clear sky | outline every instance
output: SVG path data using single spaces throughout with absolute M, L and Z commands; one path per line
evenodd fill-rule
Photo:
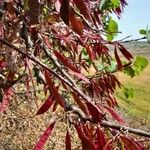
M 146 27 L 148 24 L 150 29 L 150 0 L 127 0 L 128 4 L 124 10 L 124 14 L 123 12 L 121 19 L 118 22 L 119 26 L 119 30 L 122 31 L 122 34 L 118 35 L 117 39 L 120 39 L 125 37 L 131 34 L 133 39 L 141 37 L 140 33 L 139 35 L 139 30 L 143 28 L 147 28 Z

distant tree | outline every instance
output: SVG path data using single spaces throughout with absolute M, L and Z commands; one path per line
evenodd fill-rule
M 34 101 L 37 106 L 37 115 L 43 114 L 50 109 L 54 112 L 49 126 L 40 137 L 33 150 L 38 150 L 42 149 L 53 129 L 59 120 L 63 121 L 66 125 L 66 149 L 71 150 L 71 142 L 70 129 L 75 130 L 81 141 L 82 150 L 98 150 L 103 149 L 107 150 L 114 149 L 118 147 L 121 149 L 140 150 L 144 149 L 144 145 L 129 134 L 126 135 L 127 131 L 141 136 L 150 137 L 150 134 L 143 131 L 137 130 L 123 126 L 122 125 L 126 125 L 124 119 L 115 111 L 115 107 L 118 106 L 117 102 L 114 96 L 115 89 L 122 86 L 118 80 L 115 73 L 122 71 L 131 69 L 133 57 L 119 41 L 113 41 L 119 32 L 117 22 L 112 18 L 110 14 L 115 13 L 119 18 L 127 2 L 124 0 L 6 0 L 0 0 L 0 39 L 1 43 L 0 70 L 0 91 L 1 95 L 0 112 L 5 113 L 12 96 L 16 94 L 13 89 L 15 85 L 22 83 L 25 89 L 27 99 L 29 99 L 30 85 L 34 86 L 33 87 L 34 96 L 36 97 L 37 85 L 39 84 L 43 85 L 43 95 L 46 99 L 42 106 L 38 110 L 38 101 Z M 60 106 L 66 117 L 60 119 L 57 112 Z M 115 120 L 121 125 L 117 125 L 109 122 L 109 114 Z M 126 60 L 124 62 L 120 56 L 120 52 Z M 113 47 L 113 51 L 110 51 L 110 46 Z

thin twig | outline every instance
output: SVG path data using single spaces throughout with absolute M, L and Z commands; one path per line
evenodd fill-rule
M 126 43 L 139 41 L 145 39 L 146 39 L 146 35 L 145 37 L 134 39 L 130 40 L 122 41 L 122 43 Z

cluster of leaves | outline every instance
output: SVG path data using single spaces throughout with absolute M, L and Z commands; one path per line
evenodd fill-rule
M 25 1 L 16 0 L 0 1 L 1 12 L 1 20 L 0 33 L 1 38 L 5 39 L 1 45 L 4 54 L 0 59 L 0 67 L 2 99 L 0 106 L 0 112 L 5 112 L 11 96 L 13 92 L 14 85 L 22 82 L 24 85 L 27 99 L 31 99 L 29 94 L 31 86 L 34 90 L 35 99 L 38 99 L 36 95 L 36 85 L 40 84 L 43 88 L 43 94 L 46 100 L 36 113 L 38 115 L 45 113 L 50 109 L 53 111 L 55 118 L 49 126 L 41 136 L 33 150 L 38 150 L 42 149 L 58 120 L 63 120 L 67 124 L 66 133 L 66 149 L 71 150 L 71 137 L 69 132 L 69 128 L 76 130 L 82 145 L 82 149 L 92 150 L 105 149 L 115 149 L 115 147 L 120 147 L 123 149 L 140 150 L 144 149 L 143 144 L 135 140 L 133 137 L 126 135 L 126 132 L 122 132 L 109 128 L 105 128 L 101 122 L 108 120 L 108 115 L 111 115 L 114 120 L 118 121 L 118 123 L 125 124 L 125 121 L 115 112 L 114 107 L 118 105 L 114 96 L 114 92 L 117 86 L 122 86 L 113 72 L 121 71 L 130 66 L 133 58 L 131 54 L 127 51 L 125 47 L 118 42 L 112 42 L 118 31 L 118 24 L 108 15 L 113 12 L 120 16 L 123 8 L 127 3 L 125 0 L 108 0 L 104 1 L 90 0 L 44 0 L 40 1 L 24 0 Z M 110 52 L 109 45 L 114 48 L 114 52 L 116 65 L 115 70 L 111 71 L 111 66 L 114 59 Z M 65 113 L 65 118 L 61 119 L 56 115 L 60 107 Z M 125 65 L 121 60 L 119 53 L 123 55 L 128 62 Z M 138 62 L 143 60 L 139 60 L 133 65 L 141 69 L 146 66 L 139 66 Z M 96 72 L 92 75 L 88 75 L 91 67 Z M 106 69 L 99 69 L 99 64 L 101 64 Z M 35 100 L 36 104 L 38 108 L 38 102 Z
M 148 27 L 148 25 L 146 29 L 143 29 L 139 30 L 139 33 L 144 36 L 145 36 L 149 44 L 150 42 L 150 31 Z

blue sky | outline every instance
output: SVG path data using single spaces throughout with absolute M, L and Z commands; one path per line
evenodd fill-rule
M 129 35 L 132 35 L 132 39 L 133 39 L 141 37 L 138 31 L 140 30 L 138 29 L 146 28 L 146 27 L 148 24 L 150 29 L 150 0 L 127 0 L 128 4 L 124 10 L 124 14 L 123 12 L 121 19 L 118 22 L 119 26 L 119 30 L 122 31 L 122 34 L 118 35 L 117 39 L 120 39 L 125 37 Z

